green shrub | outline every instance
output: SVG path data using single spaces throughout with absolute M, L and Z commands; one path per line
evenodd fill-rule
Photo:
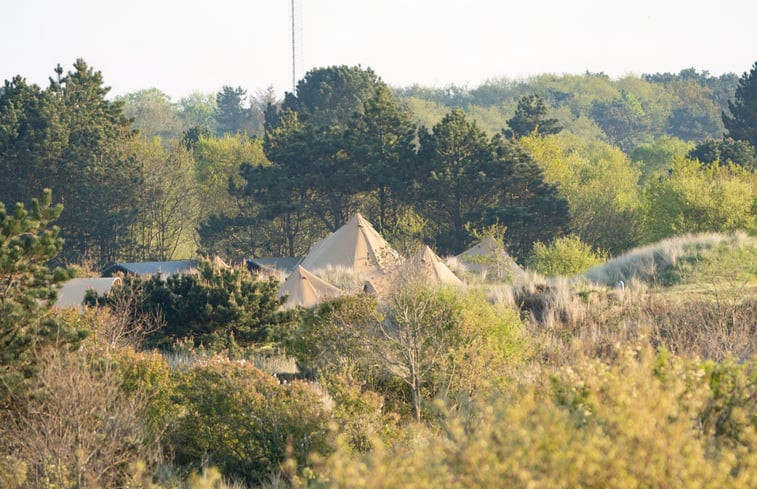
M 340 447 L 318 470 L 320 478 L 315 488 L 415 488 L 438 487 L 476 488 L 483 487 L 546 488 L 564 487 L 611 488 L 713 487 L 750 488 L 757 484 L 757 405 L 748 401 L 754 395 L 753 362 L 741 374 L 724 365 L 731 379 L 744 386 L 734 393 L 739 400 L 724 405 L 721 400 L 730 398 L 731 387 L 719 394 L 713 387 L 718 377 L 710 372 L 718 369 L 668 356 L 659 357 L 647 348 L 622 347 L 615 352 L 616 360 L 610 364 L 584 358 L 569 367 L 553 370 L 537 367 L 514 375 L 510 391 L 479 404 L 469 413 L 448 413 L 442 430 L 419 429 L 418 425 L 409 430 L 409 441 L 391 448 L 378 445 L 371 453 L 357 456 Z M 737 443 L 720 442 L 711 427 L 720 416 L 736 420 Z M 715 404 L 718 414 L 706 413 Z
M 406 416 L 410 407 L 415 420 L 428 416 L 429 400 L 442 397 L 454 404 L 473 393 L 496 385 L 503 369 L 520 361 L 526 356 L 528 346 L 516 311 L 489 304 L 483 295 L 473 291 L 465 292 L 409 281 L 384 302 L 378 303 L 369 295 L 342 299 L 324 305 L 307 316 L 288 342 L 289 353 L 294 355 L 305 369 L 313 372 L 347 374 L 363 382 L 365 390 L 373 390 L 384 396 L 387 406 Z
M 252 278 L 247 270 L 214 267 L 208 260 L 202 260 L 197 274 L 175 275 L 164 278 L 157 276 L 147 279 L 136 277 L 124 277 L 122 286 L 116 287 L 107 298 L 99 298 L 98 303 L 113 304 L 124 301 L 124 296 L 136 299 L 127 299 L 136 303 L 134 321 L 145 315 L 161 314 L 165 325 L 147 338 L 152 345 L 163 345 L 179 339 L 193 339 L 195 343 L 215 348 L 221 348 L 236 344 L 244 346 L 265 340 L 278 329 L 284 327 L 294 319 L 294 312 L 280 310 L 283 300 L 277 297 L 279 284 L 272 279 L 265 281 Z
M 67 345 L 74 349 L 85 336 L 86 332 L 73 328 L 49 313 L 56 298 L 56 289 L 62 282 L 71 277 L 71 272 L 59 268 L 51 272 L 46 263 L 55 258 L 62 249 L 63 241 L 59 236 L 59 228 L 50 225 L 62 213 L 62 205 L 52 206 L 52 193 L 46 189 L 41 200 L 33 199 L 30 210 L 19 202 L 11 213 L 7 211 L 4 204 L 0 201 L 0 410 L 16 394 L 24 380 L 34 376 L 40 349 L 50 345 L 57 347 Z
M 184 468 L 195 469 L 208 465 L 218 467 L 225 476 L 245 481 L 250 484 L 259 484 L 280 469 L 289 448 L 291 457 L 302 470 L 308 466 L 308 456 L 312 453 L 328 454 L 330 450 L 328 420 L 323 401 L 316 392 L 304 383 L 297 381 L 280 385 L 277 379 L 247 364 L 217 357 L 204 363 L 199 363 L 186 370 L 176 372 L 177 378 L 176 404 L 171 432 L 167 436 L 170 448 L 175 454 L 175 462 Z
M 591 246 L 582 242 L 579 237 L 572 235 L 567 237 L 557 238 L 549 246 L 537 241 L 527 261 L 527 265 L 530 269 L 547 276 L 571 276 L 579 274 L 598 264 L 603 262 L 606 258 L 605 254 L 601 251 L 594 250 Z

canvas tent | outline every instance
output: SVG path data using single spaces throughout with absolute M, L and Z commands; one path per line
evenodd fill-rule
M 420 251 L 410 258 L 408 265 L 408 269 L 420 275 L 431 283 L 445 285 L 453 285 L 458 286 L 464 284 L 443 262 L 428 246 L 424 246 Z
M 427 245 L 405 263 L 387 273 L 377 275 L 366 281 L 364 291 L 381 295 L 387 294 L 404 281 L 418 279 L 434 285 L 445 285 L 460 286 L 464 284 Z
M 102 277 L 111 277 L 119 274 L 130 275 L 145 275 L 152 276 L 157 274 L 163 277 L 178 274 L 182 274 L 195 273 L 198 267 L 198 260 L 181 260 L 179 261 L 147 262 L 121 263 L 115 263 L 105 268 L 102 272 Z
M 346 293 L 337 288 L 308 271 L 301 266 L 297 266 L 294 270 L 282 284 L 279 289 L 278 297 L 288 296 L 284 307 L 289 308 L 293 308 L 297 306 L 310 307 L 331 298 L 335 298 Z
M 360 275 L 371 275 L 391 268 L 400 262 L 399 254 L 386 242 L 367 220 L 357 212 L 350 220 L 336 231 L 312 247 L 310 252 L 300 264 L 308 270 L 318 270 L 329 266 L 336 267 L 340 266 L 353 270 Z
M 503 245 L 497 241 L 494 237 L 488 237 L 471 248 L 456 256 L 457 260 L 466 266 L 466 268 L 472 271 L 479 272 L 486 270 L 493 274 L 499 279 L 505 279 L 509 277 L 520 277 L 524 272 L 506 251 Z
M 108 294 L 114 285 L 121 282 L 121 279 L 117 277 L 109 277 L 105 278 L 76 278 L 66 281 L 58 292 L 56 302 L 54 306 L 58 308 L 80 307 L 83 303 L 86 294 L 88 290 L 93 290 L 99 296 Z

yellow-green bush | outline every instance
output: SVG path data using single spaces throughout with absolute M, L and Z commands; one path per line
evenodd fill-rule
M 743 383 L 736 400 L 714 390 L 716 368 L 671 357 L 654 355 L 650 349 L 622 347 L 612 365 L 588 358 L 554 372 L 538 367 L 520 374 L 508 393 L 480 404 L 472 413 L 448 416 L 440 431 L 412 427 L 413 441 L 390 448 L 379 446 L 369 454 L 355 455 L 340 448 L 320 466 L 320 478 L 315 487 L 410 488 L 454 487 L 459 488 L 501 487 L 524 488 L 659 488 L 674 487 L 749 488 L 757 486 L 757 445 L 754 361 L 740 370 L 724 366 L 732 382 Z M 717 435 L 708 426 L 720 415 L 735 426 L 739 436 Z M 717 415 L 707 412 L 716 405 Z
M 328 417 L 322 400 L 317 393 L 303 382 L 281 384 L 273 377 L 249 364 L 216 357 L 204 363 L 199 363 L 184 371 L 177 371 L 175 419 L 167 439 L 175 455 L 175 462 L 183 467 L 196 469 L 208 465 L 218 467 L 225 476 L 257 484 L 278 471 L 290 446 L 292 458 L 301 469 L 307 467 L 309 454 L 330 452 Z
M 578 236 L 571 235 L 566 237 L 558 238 L 548 245 L 539 242 L 535 243 L 532 251 L 527 261 L 527 265 L 530 269 L 547 276 L 573 276 L 584 272 L 592 267 L 601 263 L 606 259 L 603 252 L 594 250 L 590 245 L 583 243 Z
M 324 305 L 306 317 L 289 342 L 289 352 L 298 358 L 304 368 L 328 375 L 335 373 L 348 375 L 363 383 L 364 390 L 372 390 L 382 395 L 388 407 L 404 417 L 412 412 L 416 420 L 426 416 L 429 401 L 440 396 L 453 404 L 481 390 L 496 385 L 508 366 L 519 363 L 528 353 L 528 345 L 516 311 L 489 304 L 483 294 L 476 291 L 466 292 L 409 282 L 385 301 L 378 303 L 371 296 L 343 299 Z

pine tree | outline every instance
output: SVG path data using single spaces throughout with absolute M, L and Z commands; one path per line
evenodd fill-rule
M 537 95 L 528 95 L 519 100 L 514 117 L 506 121 L 515 139 L 519 138 L 535 132 L 540 135 L 558 134 L 563 128 L 558 124 L 558 120 L 553 118 L 547 118 L 547 108 L 543 99 Z
M 48 345 L 76 345 L 83 337 L 83 333 L 75 331 L 48 313 L 56 298 L 56 286 L 64 280 L 70 277 L 70 273 L 62 269 L 50 270 L 45 264 L 61 251 L 63 244 L 58 227 L 50 227 L 50 223 L 61 215 L 62 205 L 51 206 L 52 192 L 46 188 L 41 201 L 33 198 L 31 208 L 27 210 L 20 202 L 11 214 L 7 212 L 4 204 L 0 202 L 0 408 L 4 405 L 22 381 L 34 374 L 36 353 Z
M 103 85 L 103 75 L 89 66 L 81 58 L 74 63 L 74 70 L 64 75 L 61 66 L 56 68 L 57 80 L 53 80 L 48 90 L 50 102 L 60 116 L 60 128 L 66 135 L 66 142 L 54 167 L 56 181 L 53 187 L 66 206 L 59 223 L 66 241 L 61 258 L 66 261 L 75 261 L 87 256 L 94 258 L 101 264 L 120 259 L 130 242 L 129 229 L 136 217 L 136 190 L 139 180 L 136 161 L 125 154 L 123 142 L 132 136 L 129 121 L 123 114 L 123 103 L 119 101 L 111 102 L 106 97 L 110 88 Z
M 734 100 L 728 102 L 730 116 L 724 113 L 722 115 L 724 125 L 727 131 L 726 136 L 733 138 L 735 140 L 741 140 L 749 142 L 753 147 L 757 147 L 757 62 L 755 62 L 750 72 L 745 72 L 740 79 L 735 92 Z
M 252 114 L 250 110 L 246 105 L 247 91 L 240 87 L 223 86 L 216 96 L 216 108 L 214 116 L 216 122 L 217 134 L 220 136 L 242 132 L 249 135 L 252 122 Z

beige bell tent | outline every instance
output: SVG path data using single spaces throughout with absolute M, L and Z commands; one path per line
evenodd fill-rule
M 495 238 L 490 236 L 469 249 L 454 257 L 469 270 L 476 272 L 480 272 L 486 270 L 500 280 L 510 277 L 517 277 L 523 275 L 523 271 Z
M 443 285 L 462 286 L 463 282 L 458 278 L 428 246 L 425 246 L 400 267 L 396 267 L 389 272 L 375 275 L 365 282 L 364 291 L 384 296 L 390 293 L 404 282 L 415 280 L 420 280 L 435 285 Z
M 79 307 L 83 304 L 87 291 L 92 290 L 99 296 L 108 294 L 114 285 L 120 283 L 121 279 L 117 277 L 108 277 L 104 278 L 76 278 L 66 281 L 58 291 L 57 298 L 54 308 L 66 308 Z
M 346 293 L 309 272 L 301 266 L 297 266 L 294 270 L 281 285 L 278 293 L 279 297 L 288 296 L 284 307 L 291 308 L 299 306 L 306 307 L 310 307 L 331 298 L 335 298 Z
M 425 279 L 435 284 L 463 286 L 463 283 L 443 262 L 428 246 L 424 246 L 420 251 L 410 258 L 407 268 L 419 274 Z
M 360 275 L 369 275 L 389 269 L 397 265 L 400 261 L 399 255 L 360 214 L 356 213 L 350 220 L 336 231 L 312 247 L 311 251 L 300 264 L 308 270 L 316 270 L 328 267 L 343 267 L 353 270 Z

